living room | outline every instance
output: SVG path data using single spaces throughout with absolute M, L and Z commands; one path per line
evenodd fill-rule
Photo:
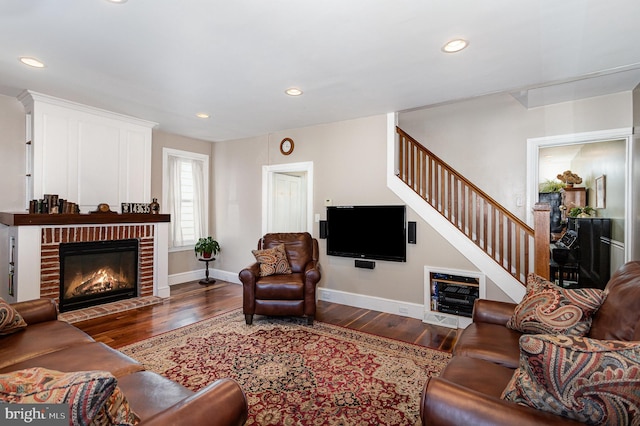
M 237 273 L 254 260 L 251 251 L 265 231 L 263 224 L 263 166 L 313 162 L 313 215 L 324 221 L 326 217 L 326 199 L 335 205 L 408 204 L 389 188 L 388 181 L 395 176 L 389 165 L 389 111 L 398 111 L 397 124 L 523 220 L 527 219 L 527 179 L 529 139 L 634 128 L 640 116 L 640 91 L 636 84 L 623 90 L 527 107 L 513 95 L 515 85 L 507 85 L 503 91 L 427 105 L 423 103 L 397 109 L 378 111 L 300 126 L 284 124 L 259 133 L 215 141 L 169 131 L 163 122 L 152 132 L 151 175 L 150 196 L 157 198 L 164 213 L 168 205 L 162 196 L 162 148 L 173 148 L 207 155 L 210 160 L 210 182 L 209 231 L 220 243 L 222 250 L 211 265 L 213 277 L 238 284 Z M 407 244 L 407 262 L 378 261 L 374 270 L 354 269 L 353 260 L 326 255 L 326 242 L 320 238 L 320 262 L 324 274 L 319 288 L 319 298 L 422 319 L 425 302 L 425 266 L 484 273 L 483 269 L 468 258 L 465 250 L 455 246 L 437 225 L 425 221 L 411 206 L 407 211 L 407 221 L 417 222 L 417 244 Z M 0 153 L 2 164 L 3 197 L 0 201 L 0 211 L 24 211 L 26 196 L 24 177 L 25 165 L 25 112 L 15 87 L 0 96 L 0 127 L 3 131 Z M 179 284 L 204 275 L 203 267 L 190 250 L 168 252 L 168 279 L 170 284 Z M 486 298 L 499 301 L 517 301 L 508 286 L 487 280 Z M 280 150 L 280 141 L 289 137 L 296 143 L 293 152 L 285 157 Z M 33 89 L 58 97 L 58 88 L 20 85 L 19 90 Z M 637 191 L 629 187 L 629 206 L 638 206 Z M 310 234 L 319 237 L 319 222 L 314 220 Z M 571 83 L 555 79 L 550 86 L 565 87 Z M 83 102 L 87 94 L 63 99 Z M 305 92 L 294 109 L 304 109 Z M 7 243 L 0 246 L 0 256 L 7 257 Z M 517 92 L 535 92 L 535 88 L 522 86 Z M 0 286 L 6 286 L 7 274 L 2 273 Z M 199 132 L 201 124 L 193 123 Z M 152 200 L 119 200 L 147 202 Z
M 214 277 L 237 282 L 237 272 L 252 261 L 251 251 L 262 234 L 262 166 L 277 163 L 312 161 L 314 165 L 314 211 L 325 220 L 324 200 L 330 197 L 335 205 L 380 204 L 404 204 L 386 185 L 387 173 L 387 116 L 380 115 L 365 118 L 278 132 L 269 135 L 225 142 L 212 143 L 154 130 L 153 141 L 151 192 L 162 204 L 162 147 L 184 149 L 212 155 L 212 187 L 211 230 L 223 249 L 211 266 Z M 633 91 L 549 106 L 528 111 L 508 95 L 495 95 L 438 108 L 431 108 L 400 115 L 398 125 L 417 137 L 428 132 L 417 126 L 430 126 L 429 131 L 430 147 L 459 170 L 469 170 L 467 176 L 497 200 L 501 200 L 514 214 L 525 219 L 524 207 L 515 205 L 515 199 L 526 194 L 526 168 L 514 164 L 526 164 L 526 138 L 548 135 L 544 128 L 552 128 L 551 134 L 576 133 L 625 127 L 631 124 Z M 374 271 L 355 269 L 352 260 L 326 256 L 324 242 L 320 240 L 324 278 L 320 285 L 324 289 L 362 296 L 357 301 L 370 299 L 374 304 L 382 300 L 390 301 L 381 310 L 395 309 L 398 302 L 407 305 L 415 317 L 420 317 L 424 298 L 424 266 L 476 271 L 476 267 L 431 226 L 409 208 L 407 221 L 417 221 L 417 244 L 407 246 L 407 263 L 379 261 Z M 7 185 L 1 211 L 21 211 L 25 187 L 19 172 L 24 166 L 24 112 L 19 100 L 3 96 L 3 129 L 14 142 L 2 144 L 3 158 L 12 159 L 2 171 Z M 189 250 L 169 253 L 169 280 L 178 283 L 203 275 L 202 266 Z M 294 152 L 285 158 L 279 151 L 279 140 L 290 136 L 296 143 Z M 510 300 L 500 288 L 488 282 L 487 297 L 498 300 Z M 499 173 L 487 173 L 479 164 L 489 164 L 497 157 L 505 159 Z M 499 143 L 506 125 L 526 134 L 508 137 L 510 142 Z M 471 154 L 462 158 L 455 155 L 470 138 L 476 141 L 464 150 Z M 546 117 L 535 131 L 528 116 Z M 318 236 L 318 223 L 314 223 L 312 234 Z M 399 280 L 403 286 L 388 285 Z M 603 122 L 596 122 L 590 117 L 598 117 Z M 519 122 L 512 114 L 521 114 Z M 444 117 L 453 117 L 449 124 Z M 467 112 L 466 117 L 455 111 Z M 366 167 L 355 167 L 366 162 Z M 474 120 L 476 126 L 467 125 Z
M 153 131 L 151 194 L 159 200 L 162 210 L 167 208 L 162 196 L 162 147 L 168 147 L 210 155 L 211 181 L 209 232 L 221 243 L 222 251 L 212 266 L 214 274 L 230 280 L 252 259 L 250 251 L 264 232 L 262 224 L 262 166 L 291 163 L 312 162 L 314 166 L 313 213 L 325 219 L 325 199 L 331 199 L 334 205 L 379 204 L 405 204 L 386 186 L 389 173 L 387 149 L 387 110 L 377 114 L 360 114 L 361 118 L 338 120 L 310 126 L 276 128 L 248 137 L 214 142 L 164 131 L 165 122 Z M 531 204 L 522 201 L 527 195 L 527 139 L 633 127 L 638 95 L 634 85 L 612 94 L 604 83 L 617 75 L 603 75 L 603 89 L 589 92 L 590 97 L 528 108 L 513 96 L 512 82 L 507 91 L 454 102 L 401 112 L 398 116 L 398 125 L 434 152 L 518 217 L 525 220 Z M 325 276 L 320 286 L 328 290 L 372 297 L 366 302 L 373 303 L 378 299 L 402 302 L 413 317 L 421 317 L 424 300 L 424 265 L 476 271 L 478 267 L 471 262 L 430 224 L 423 221 L 410 207 L 407 220 L 419 222 L 417 244 L 408 246 L 407 263 L 379 262 L 375 271 L 356 270 L 350 261 L 325 255 L 324 241 L 320 240 Z M 2 98 L 2 126 L 5 135 L 2 145 L 4 195 L 0 201 L 0 211 L 23 211 L 25 202 L 24 108 L 15 97 L 23 89 L 34 89 L 53 96 L 46 88 L 24 86 L 12 90 L 15 95 Z M 179 282 L 185 274 L 202 272 L 202 266 L 189 251 L 169 253 L 168 271 L 171 282 Z M 578 92 L 573 82 L 546 82 L 538 88 L 524 88 L 519 93 L 558 99 L 550 95 L 554 90 Z M 486 296 L 498 300 L 510 300 L 509 294 L 489 280 Z M 288 136 L 296 142 L 292 155 L 285 156 L 280 153 L 279 142 Z M 24 78 L 38 78 L 33 72 L 52 72 L 47 68 L 31 71 Z M 202 124 L 193 119 L 193 132 L 203 132 Z M 105 7 L 105 13 L 127 13 L 125 4 L 113 12 Z M 318 223 L 314 220 L 311 234 L 318 236 Z M 499 173 L 492 166 L 497 159 L 501 159 Z M 389 286 L 390 282 L 403 282 L 403 286 Z M 304 97 L 290 100 L 297 104 L 304 101 Z M 399 310 L 396 303 L 384 308 Z M 455 57 L 444 57 L 445 61 L 456 61 Z M 638 192 L 627 188 L 627 194 Z M 629 200 L 632 207 L 637 201 Z

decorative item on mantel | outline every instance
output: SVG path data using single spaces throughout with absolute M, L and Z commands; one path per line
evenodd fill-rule
M 147 214 L 152 213 L 151 208 L 149 203 L 121 203 L 121 214 Z
M 567 187 L 571 188 L 574 184 L 578 184 L 582 183 L 582 178 L 578 175 L 574 173 L 573 173 L 569 170 L 567 170 L 560 174 L 557 175 L 557 179 L 558 179 L 565 183 Z
M 157 198 L 153 198 L 152 202 L 149 206 L 151 214 L 159 214 L 160 209 L 160 205 L 157 201 Z
M 80 214 L 79 206 L 75 203 L 59 198 L 58 194 L 44 194 L 42 199 L 35 199 L 30 201 L 29 206 L 29 214 Z
M 110 214 L 117 214 L 117 212 L 112 211 L 110 208 L 109 204 L 105 203 L 100 203 L 97 207 L 95 211 L 91 211 L 90 213 Z

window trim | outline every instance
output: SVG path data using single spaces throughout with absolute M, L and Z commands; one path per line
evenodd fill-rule
M 169 197 L 169 167 L 168 160 L 169 156 L 199 161 L 203 161 L 203 181 L 204 197 L 203 204 L 204 210 L 203 214 L 204 220 L 203 227 L 205 236 L 209 235 L 209 184 L 210 176 L 209 163 L 210 155 L 171 148 L 163 147 L 162 152 L 162 186 L 163 202 L 161 207 L 162 213 L 168 213 Z M 175 252 L 193 250 L 194 244 L 178 246 L 171 246 L 172 242 L 169 242 L 168 252 Z

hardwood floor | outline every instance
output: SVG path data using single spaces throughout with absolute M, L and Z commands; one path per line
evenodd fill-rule
M 219 281 L 214 284 L 204 286 L 194 282 L 171 286 L 171 296 L 161 304 L 149 306 L 77 323 L 73 324 L 88 333 L 95 339 L 112 347 L 117 348 L 184 326 L 188 325 L 218 314 L 242 307 L 242 286 L 235 284 Z M 318 301 L 316 319 L 323 322 L 399 340 L 446 351 L 451 351 L 457 335 L 454 329 L 426 324 L 420 320 L 327 302 Z M 259 316 L 253 321 L 260 320 Z

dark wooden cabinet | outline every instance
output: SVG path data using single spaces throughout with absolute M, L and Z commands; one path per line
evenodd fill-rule
M 572 208 L 577 207 L 583 207 L 587 206 L 587 197 L 586 188 L 582 187 L 578 188 L 570 187 L 572 188 L 566 188 L 562 190 L 562 205 L 566 207 L 568 213 Z
M 611 219 L 605 218 L 569 218 L 568 223 L 568 228 L 577 231 L 577 246 L 575 254 L 578 265 L 578 287 L 599 288 L 603 290 L 610 277 L 610 269 L 611 265 L 610 256 Z

